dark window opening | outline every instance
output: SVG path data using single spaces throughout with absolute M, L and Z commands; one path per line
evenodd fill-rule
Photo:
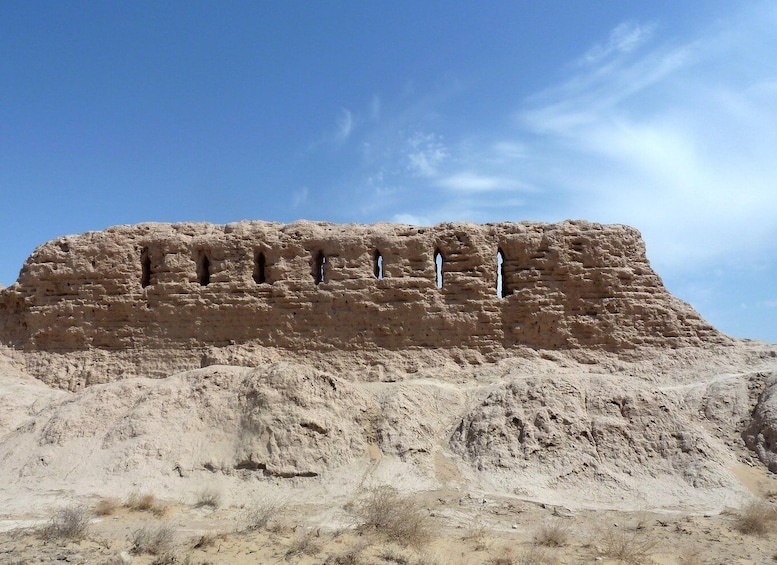
M 376 250 L 374 256 L 374 273 L 377 280 L 382 280 L 384 275 L 383 272 L 383 258 L 379 250 Z
M 497 296 L 503 298 L 508 296 L 509 292 L 506 282 L 505 271 L 505 265 L 504 267 L 505 259 L 504 252 L 499 248 L 497 254 Z
M 435 275 L 436 285 L 439 289 L 443 288 L 443 271 L 444 259 L 442 253 L 437 249 L 434 254 L 435 270 Z
M 316 257 L 313 274 L 316 285 L 325 282 L 325 273 L 326 257 L 321 250 L 319 251 Z
M 197 266 L 197 273 L 199 282 L 201 286 L 207 286 L 210 282 L 210 274 L 211 267 L 209 258 L 205 252 L 201 252 L 199 258 Z
M 151 282 L 151 262 L 148 249 L 144 248 L 141 253 L 141 284 L 142 288 L 149 286 Z
M 260 252 L 256 254 L 254 261 L 253 280 L 258 284 L 262 284 L 266 283 L 266 276 L 265 271 L 266 261 L 264 253 Z

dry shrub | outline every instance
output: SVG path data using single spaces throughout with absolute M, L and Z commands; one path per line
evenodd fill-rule
M 128 495 L 124 506 L 133 511 L 146 511 L 152 508 L 156 500 L 155 495 L 149 493 L 141 494 L 137 492 L 133 492 Z
M 348 549 L 343 554 L 335 554 L 331 555 L 324 561 L 323 565 L 365 565 L 365 562 L 362 561 L 361 554 L 364 548 L 360 545 L 357 545 Z
M 314 555 L 320 551 L 321 547 L 316 538 L 317 536 L 315 531 L 311 529 L 305 529 L 298 532 L 291 541 L 286 553 L 286 558 L 298 555 Z
M 404 545 L 418 547 L 426 543 L 433 537 L 434 525 L 431 519 L 419 503 L 413 498 L 400 496 L 394 488 L 386 486 L 375 489 L 363 500 L 357 502 L 354 511 L 361 520 L 360 530 L 375 532 L 389 540 Z
M 130 537 L 131 545 L 131 552 L 135 554 L 141 554 L 146 553 L 159 556 L 171 554 L 174 546 L 175 530 L 168 524 L 161 524 L 157 525 L 146 525 L 134 531 Z
M 381 550 L 378 554 L 378 556 L 382 561 L 398 565 L 411 565 L 412 561 L 412 556 L 406 551 L 396 547 L 388 547 Z
M 517 565 L 516 556 L 513 548 L 508 546 L 503 546 L 496 555 L 490 558 L 486 563 L 489 565 Z
M 488 547 L 488 529 L 482 521 L 478 519 L 463 537 L 463 540 L 472 542 L 474 551 L 485 551 Z
M 183 563 L 187 564 L 191 562 L 191 560 L 188 556 L 183 559 L 174 551 L 170 551 L 156 556 L 152 561 L 150 565 L 178 565 Z
M 200 549 L 214 546 L 218 541 L 225 540 L 230 536 L 225 532 L 207 532 L 203 534 L 195 537 L 191 540 L 193 549 Z
M 149 511 L 158 516 L 164 515 L 167 511 L 167 505 L 157 499 L 154 494 L 148 493 L 140 494 L 136 492 L 132 492 L 127 498 L 125 503 L 125 507 L 133 511 Z
M 562 547 L 568 542 L 569 535 L 567 528 L 559 524 L 549 524 L 541 527 L 535 536 L 535 543 L 542 546 L 549 547 Z
M 279 500 L 268 499 L 251 504 L 243 513 L 243 520 L 245 524 L 244 530 L 250 531 L 254 531 L 267 529 L 272 518 L 277 518 L 279 512 L 286 504 Z
M 736 516 L 735 527 L 741 533 L 761 536 L 766 535 L 769 531 L 773 529 L 774 523 L 777 518 L 777 513 L 772 505 L 762 500 L 756 500 L 750 502 L 742 508 Z
M 511 565 L 558 565 L 560 562 L 558 558 L 554 555 L 545 547 L 534 545 L 517 552 L 512 558 Z
M 102 498 L 95 503 L 94 512 L 97 516 L 106 516 L 114 514 L 116 512 L 120 505 L 118 500 L 114 498 Z
M 221 504 L 222 500 L 222 494 L 218 489 L 209 487 L 201 490 L 197 496 L 197 500 L 194 506 L 198 508 L 205 507 L 210 507 L 214 509 L 218 508 Z
M 638 530 L 631 530 L 614 528 L 606 531 L 600 534 L 600 539 L 598 544 L 601 555 L 627 563 L 632 564 L 647 563 L 651 562 L 651 554 L 656 543 L 649 539 Z
M 41 537 L 47 541 L 59 539 L 80 540 L 85 537 L 88 531 L 91 518 L 91 513 L 86 507 L 78 505 L 73 505 L 59 509 L 55 512 L 50 521 L 40 532 Z

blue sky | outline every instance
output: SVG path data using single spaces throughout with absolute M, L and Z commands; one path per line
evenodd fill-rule
M 579 219 L 633 225 L 644 234 L 651 263 L 671 291 L 697 308 L 707 320 L 731 335 L 777 342 L 777 37 L 777 5 L 773 2 L 672 1 L 318 2 L 3 2 L 0 14 L 0 285 L 12 285 L 25 259 L 37 245 L 57 236 L 144 221 L 328 220 L 337 222 L 548 221 Z

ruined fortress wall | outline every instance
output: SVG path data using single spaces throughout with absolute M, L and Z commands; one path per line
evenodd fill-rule
M 514 347 L 623 349 L 646 345 L 679 346 L 726 342 L 726 338 L 702 320 L 692 308 L 671 296 L 649 266 L 640 234 L 630 227 L 583 222 L 470 224 L 452 223 L 423 228 L 392 224 L 346 225 L 300 221 L 289 224 L 249 221 L 223 225 L 192 223 L 119 226 L 102 231 L 63 237 L 40 246 L 25 263 L 16 284 L 0 291 L 0 342 L 17 350 L 50 352 L 179 349 L 249 343 L 297 351 L 439 348 L 469 348 L 495 359 Z M 438 288 L 435 254 L 442 256 L 442 288 Z

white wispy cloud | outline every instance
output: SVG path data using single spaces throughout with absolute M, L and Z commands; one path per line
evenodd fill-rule
M 427 225 L 442 221 L 559 220 L 571 218 L 632 225 L 642 232 L 653 267 L 675 286 L 670 290 L 706 308 L 704 312 L 737 330 L 736 317 L 723 303 L 747 303 L 750 312 L 772 312 L 775 304 L 769 295 L 751 296 L 741 281 L 761 276 L 764 264 L 773 274 L 777 245 L 777 38 L 777 4 L 757 1 L 731 9 L 730 16 L 697 28 L 693 35 L 664 37 L 662 23 L 628 21 L 617 26 L 604 38 L 565 66 L 566 77 L 516 101 L 513 112 L 479 123 L 479 131 L 459 131 L 451 125 L 458 121 L 439 110 L 442 96 L 423 99 L 413 91 L 401 100 L 416 100 L 411 109 L 398 109 L 396 102 L 369 114 L 380 116 L 362 147 L 360 179 L 372 214 L 408 224 Z
M 298 208 L 306 203 L 309 195 L 309 190 L 307 187 L 303 187 L 293 192 L 292 197 L 292 208 Z
M 436 183 L 440 187 L 463 193 L 482 193 L 498 191 L 531 190 L 534 188 L 513 178 L 491 175 L 480 174 L 472 171 L 463 171 L 439 179 Z
M 438 175 L 439 168 L 449 156 L 449 151 L 439 136 L 431 133 L 417 132 L 409 137 L 406 141 L 407 145 L 406 158 L 407 156 L 408 169 L 412 174 L 423 177 L 434 177 Z
M 641 24 L 637 22 L 628 21 L 622 23 L 612 30 L 609 36 L 608 41 L 604 43 L 596 44 L 585 53 L 582 60 L 586 65 L 599 64 L 603 60 L 611 56 L 626 54 L 636 49 L 650 39 L 655 29 L 655 24 Z
M 492 156 L 492 160 L 501 163 L 508 161 L 512 161 L 524 158 L 527 156 L 527 147 L 526 143 L 522 143 L 510 140 L 511 141 L 498 141 L 493 143 L 491 147 Z
M 382 105 L 381 99 L 376 93 L 372 98 L 370 102 L 369 113 L 371 121 L 376 121 L 380 119 L 381 115 L 381 111 Z
M 385 207 L 433 219 L 540 219 L 550 221 L 572 218 L 633 225 L 643 231 L 651 258 L 660 270 L 687 271 L 720 263 L 730 268 L 737 260 L 749 265 L 777 247 L 777 118 L 777 6 L 762 2 L 684 38 L 662 39 L 660 23 L 627 21 L 615 27 L 602 41 L 585 51 L 566 68 L 567 77 L 517 102 L 512 122 L 484 124 L 481 132 L 446 130 L 439 118 L 414 129 L 412 121 L 425 124 L 418 106 L 400 118 L 382 111 L 381 121 L 392 126 L 371 138 L 363 151 L 365 184 L 373 189 L 373 198 L 382 184 L 395 188 Z
M 341 143 L 347 140 L 352 134 L 354 126 L 354 117 L 352 112 L 347 109 L 342 109 L 337 119 L 337 126 L 335 136 L 336 141 Z
M 428 219 L 429 218 L 408 213 L 401 213 L 395 214 L 391 217 L 391 222 L 419 226 L 431 225 L 433 222 Z
M 533 171 L 529 174 L 542 178 L 545 187 L 566 195 L 567 208 L 592 219 L 630 223 L 642 229 L 659 264 L 678 269 L 744 255 L 773 247 L 777 231 L 777 163 L 773 157 L 777 152 L 777 92 L 774 88 L 775 62 L 765 66 L 760 55 L 757 63 L 749 55 L 767 47 L 777 56 L 777 43 L 768 36 L 713 30 L 673 47 L 647 45 L 651 34 L 636 24 L 614 29 L 607 44 L 586 54 L 587 67 L 577 70 L 567 81 L 532 98 L 519 115 L 518 128 L 539 137 L 545 150 L 553 155 L 542 163 L 552 173 Z M 774 9 L 751 16 L 777 18 Z M 613 52 L 620 54 L 616 64 L 606 58 Z M 737 21 L 737 25 L 747 25 L 747 19 Z

